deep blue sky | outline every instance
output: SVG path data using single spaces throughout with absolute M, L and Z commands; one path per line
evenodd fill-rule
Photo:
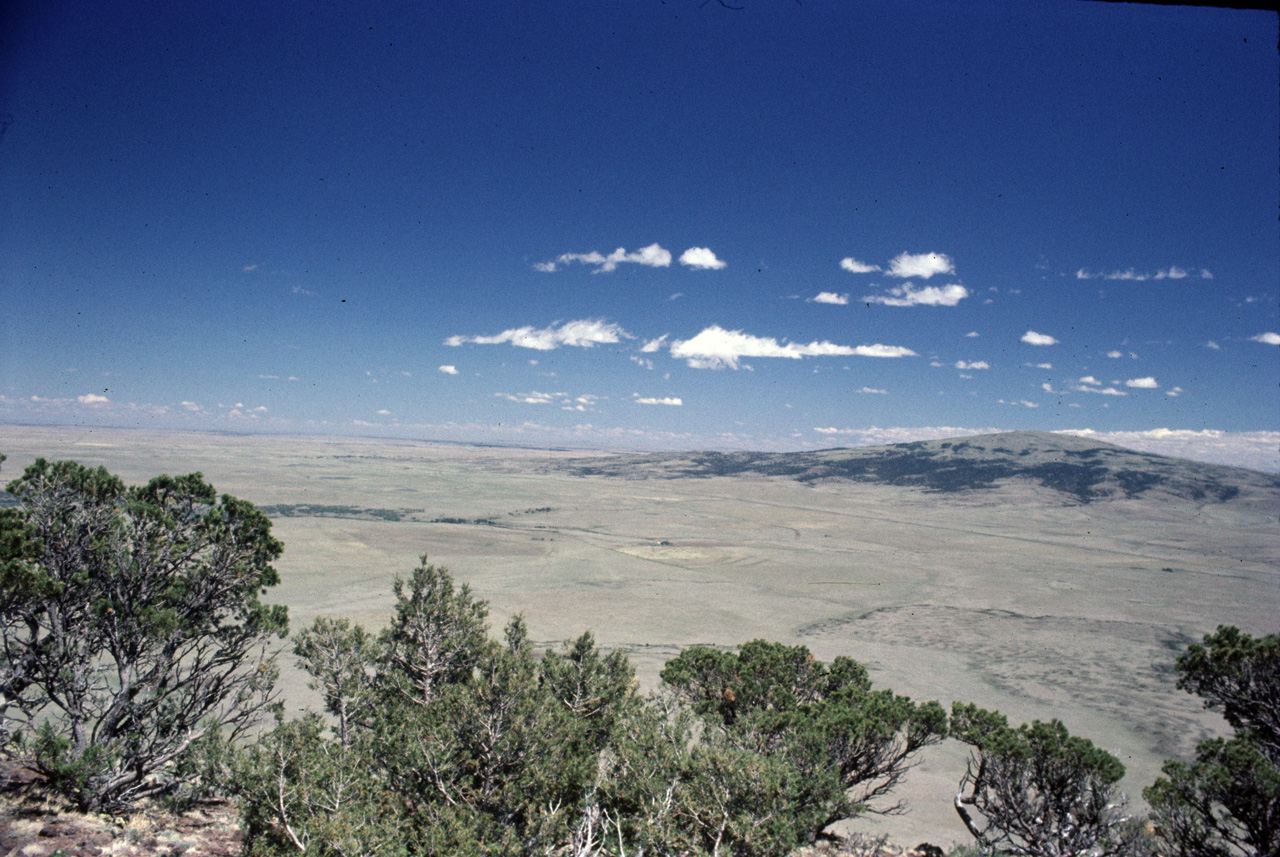
M 1085 2 L 932 3 L 741 0 L 734 11 L 714 1 L 471 3 L 22 3 L 8 13 L 0 46 L 0 110 L 10 121 L 0 144 L 0 421 L 321 433 L 624 447 L 812 448 L 981 429 L 1089 429 L 1109 439 L 1177 442 L 1184 453 L 1275 467 L 1280 424 L 1280 114 L 1276 16 L 1268 12 Z

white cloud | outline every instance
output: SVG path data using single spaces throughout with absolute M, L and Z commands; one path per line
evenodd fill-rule
M 494 344 L 509 343 L 514 346 L 542 350 L 553 350 L 563 345 L 588 348 L 596 344 L 609 344 L 619 342 L 621 338 L 632 338 L 620 326 L 600 320 L 578 320 L 539 329 L 528 326 L 507 330 L 492 336 L 466 336 L 456 335 L 448 337 L 444 344 L 451 346 L 459 346 L 466 343 L 481 344 Z
M 77 401 L 82 404 L 94 405 L 110 403 L 107 397 L 91 393 L 83 395 L 77 397 Z
M 636 404 L 651 405 L 680 406 L 683 404 L 681 397 L 665 397 L 661 398 L 649 397 L 640 397 L 639 394 L 633 394 Z
M 954 364 L 955 368 L 965 370 L 985 370 L 990 368 L 989 364 L 985 361 L 978 361 L 968 362 L 961 360 Z
M 183 401 L 179 403 L 183 408 L 190 412 L 199 412 L 202 410 L 201 406 L 194 402 L 190 401 Z
M 954 274 L 954 263 L 946 254 L 934 253 L 910 254 L 904 252 L 891 260 L 889 269 L 885 273 L 889 276 L 904 278 L 916 277 L 926 279 L 936 274 Z
M 1039 364 L 1034 364 L 1034 368 L 1045 370 L 1053 370 L 1053 364 L 1049 363 L 1037 363 Z
M 1116 359 L 1124 357 L 1124 353 L 1117 350 L 1108 351 L 1106 356 L 1109 358 Z
M 882 295 L 863 296 L 862 301 L 868 303 L 875 303 L 891 306 L 907 307 L 920 305 L 937 306 L 956 306 L 959 301 L 969 296 L 969 292 L 963 285 L 951 284 L 941 288 L 933 286 L 917 288 L 910 283 L 906 283 L 899 287 L 890 288 L 888 296 Z
M 1156 279 L 1182 279 L 1189 276 L 1187 271 L 1176 266 L 1171 266 L 1170 268 L 1157 272 Z
M 691 368 L 709 369 L 738 368 L 742 357 L 770 357 L 798 359 L 808 356 L 851 356 L 894 357 L 915 356 L 915 352 L 903 347 L 878 344 L 853 347 L 835 344 L 828 341 L 816 341 L 806 344 L 790 342 L 782 345 L 773 337 L 758 337 L 738 331 L 725 330 L 716 324 L 705 329 L 691 339 L 674 341 L 670 347 L 670 354 L 677 359 L 685 359 Z
M 1149 376 L 1140 378 L 1130 379 L 1124 382 L 1126 387 L 1144 389 L 1157 389 L 1159 386 L 1154 377 Z
M 459 373 L 455 365 L 442 365 L 437 368 L 439 372 L 450 375 L 456 375 Z
M 630 360 L 647 369 L 650 370 L 654 369 L 652 360 L 632 354 L 628 356 Z
M 975 331 L 972 331 L 966 334 L 965 333 L 966 338 L 977 338 L 981 335 Z
M 1176 386 L 1167 391 L 1166 390 L 1166 395 L 1172 397 L 1176 397 L 1180 395 L 1184 392 L 1182 388 Z
M 844 270 L 853 273 L 868 273 L 882 270 L 880 266 L 868 264 L 857 260 L 851 257 L 846 257 L 840 261 L 840 267 Z
M 1028 408 L 1038 408 L 1040 404 L 1025 400 L 1013 401 L 1007 401 L 1000 398 L 996 403 L 1015 406 L 1020 406 Z
M 833 292 L 826 292 L 824 291 L 807 300 L 811 302 L 838 305 L 847 305 L 849 302 L 849 295 L 845 294 L 841 295 Z
M 887 390 L 883 389 L 873 388 L 867 386 L 863 386 L 854 392 L 861 394 L 868 394 L 887 395 Z
M 1214 341 L 1211 340 L 1205 343 L 1205 347 L 1214 350 L 1221 350 L 1221 346 Z
M 569 264 L 575 262 L 596 266 L 596 273 L 614 271 L 620 263 L 631 263 L 651 267 L 669 267 L 672 260 L 671 253 L 656 243 L 628 253 L 622 246 L 606 256 L 596 251 L 585 253 L 564 253 L 551 262 L 535 263 L 535 269 L 546 272 L 554 272 L 560 264 Z
M 391 416 L 391 411 L 384 409 L 380 409 L 376 411 L 376 415 L 385 416 Z
M 316 292 L 305 288 L 300 285 L 294 285 L 292 288 L 292 293 L 294 294 L 306 296 L 316 296 Z
M 725 268 L 727 263 L 717 258 L 714 252 L 708 248 L 700 247 L 691 247 L 682 253 L 678 261 L 683 265 L 697 269 L 710 270 L 719 270 Z
M 1250 337 L 1250 341 L 1271 345 L 1280 345 L 1280 333 L 1272 332 L 1265 332 L 1254 336 Z
M 1021 337 L 1021 341 L 1032 345 L 1041 346 L 1049 346 L 1057 344 L 1058 340 L 1052 336 L 1029 330 Z

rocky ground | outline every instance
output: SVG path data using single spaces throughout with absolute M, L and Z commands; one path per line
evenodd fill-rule
M 234 805 L 227 801 L 211 802 L 181 814 L 166 811 L 158 806 L 150 806 L 127 818 L 76 812 L 46 793 L 28 772 L 16 767 L 0 768 L 0 857 L 149 857 L 161 855 L 192 857 L 236 857 L 241 854 L 242 838 Z
M 0 766 L 0 857 L 179 857 L 239 857 L 242 852 L 242 837 L 234 804 L 226 800 L 208 802 L 183 813 L 173 813 L 153 804 L 128 817 L 78 813 L 47 793 L 31 775 L 19 766 Z M 790 857 L 943 857 L 943 850 L 923 843 L 910 850 L 877 840 L 860 838 L 825 841 L 797 850 Z

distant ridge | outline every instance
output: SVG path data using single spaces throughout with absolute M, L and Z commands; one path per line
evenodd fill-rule
M 1245 469 L 1140 452 L 1091 439 L 1040 431 L 1012 432 L 880 446 L 787 453 L 741 452 L 698 452 L 638 454 L 567 460 L 562 466 L 580 475 L 635 479 L 698 478 L 744 476 L 784 477 L 807 483 L 847 481 L 918 488 L 925 491 L 947 493 L 980 491 L 1010 480 L 1028 480 L 1055 491 L 1078 503 L 1133 498 L 1152 492 L 1198 503 L 1225 503 L 1243 495 L 1273 497 L 1280 505 L 1280 476 Z

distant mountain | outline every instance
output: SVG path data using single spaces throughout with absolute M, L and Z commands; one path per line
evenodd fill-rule
M 696 478 L 743 475 L 785 477 L 808 483 L 842 481 L 912 487 L 932 492 L 952 493 L 989 489 L 1011 480 L 1029 480 L 1079 503 L 1134 497 L 1154 493 L 1197 502 L 1227 502 L 1243 495 L 1261 499 L 1273 498 L 1280 509 L 1280 476 L 1234 467 L 1204 463 L 1135 451 L 1089 439 L 1040 431 L 1022 431 L 864 448 L 844 448 L 795 453 L 705 452 L 634 454 L 566 461 L 563 465 L 579 475 L 635 479 Z

